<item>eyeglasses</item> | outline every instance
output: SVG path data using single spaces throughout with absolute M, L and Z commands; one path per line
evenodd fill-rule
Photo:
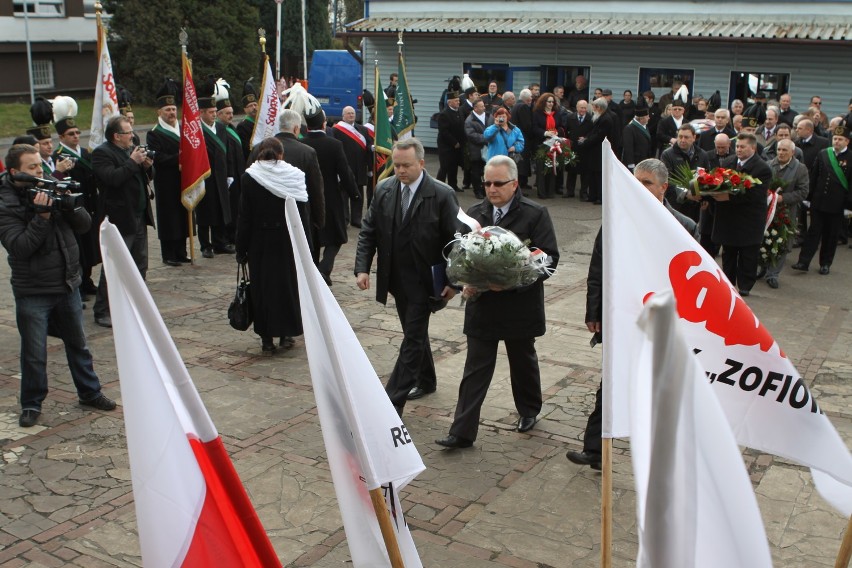
M 132 129 L 131 131 L 117 132 L 117 134 L 122 135 L 134 134 L 133 133 Z
M 486 181 L 488 180 L 483 181 L 483 183 L 484 187 L 488 187 L 495 186 L 499 188 L 501 188 L 510 183 L 516 180 L 512 179 L 509 179 L 511 180 L 501 181 L 502 182 L 494 181 Z

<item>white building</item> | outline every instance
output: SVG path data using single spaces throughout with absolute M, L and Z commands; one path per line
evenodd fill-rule
M 561 83 L 569 89 L 578 73 L 587 76 L 591 88 L 611 88 L 617 102 L 626 88 L 637 94 L 650 88 L 660 95 L 669 91 L 673 79 L 684 79 L 691 92 L 709 96 L 719 89 L 724 105 L 734 98 L 746 99 L 759 88 L 772 98 L 789 91 L 794 110 L 805 111 L 812 95 L 822 96 L 822 107 L 829 117 L 847 113 L 852 90 L 852 2 L 811 0 L 713 0 L 551 1 L 503 0 L 431 1 L 365 0 L 365 19 L 348 25 L 348 35 L 365 38 L 362 49 L 366 68 L 378 58 L 383 84 L 397 68 L 397 32 L 403 32 L 409 87 L 418 101 L 416 109 L 419 121 L 417 134 L 428 147 L 434 147 L 436 131 L 428 128 L 428 116 L 438 110 L 437 102 L 450 77 L 468 72 L 483 92 L 489 79 L 497 79 L 501 90 L 518 91 L 532 82 L 540 83 L 543 91 Z M 372 73 L 365 69 L 365 88 L 373 91 Z

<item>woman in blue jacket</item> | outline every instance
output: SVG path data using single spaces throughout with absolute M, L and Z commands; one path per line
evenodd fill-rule
M 509 122 L 509 112 L 504 108 L 498 108 L 493 114 L 494 122 L 484 130 L 483 135 L 487 143 L 487 156 L 485 161 L 497 155 L 506 155 L 512 157 L 517 156 L 516 163 L 521 157 L 521 153 L 524 148 L 525 141 L 520 129 Z

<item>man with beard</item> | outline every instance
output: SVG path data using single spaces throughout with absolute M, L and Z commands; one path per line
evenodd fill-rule
M 156 95 L 158 122 L 148 134 L 146 139 L 149 149 L 154 152 L 154 185 L 157 207 L 157 228 L 161 246 L 161 253 L 164 264 L 175 267 L 191 261 L 187 256 L 188 218 L 187 211 L 183 206 L 181 200 L 181 179 L 179 159 L 180 145 L 180 126 L 177 119 L 177 107 L 180 90 L 176 82 L 171 79 L 167 79 Z
M 326 119 L 324 111 L 320 109 L 315 113 L 305 116 L 308 131 L 303 140 L 305 144 L 315 149 L 322 176 L 324 189 L 325 211 L 325 225 L 319 232 L 319 242 L 315 244 L 319 255 L 319 248 L 324 249 L 317 266 L 327 285 L 332 286 L 331 274 L 336 256 L 343 244 L 348 242 L 347 225 L 344 213 L 347 194 L 349 199 L 356 201 L 360 199 L 355 180 L 346 158 L 342 142 L 326 134 Z
M 333 136 L 342 143 L 348 164 L 354 176 L 360 199 L 350 199 L 346 207 L 346 217 L 352 226 L 360 228 L 365 194 L 365 186 L 371 181 L 372 149 L 373 140 L 366 128 L 356 123 L 356 112 L 353 107 L 347 106 L 342 109 L 342 120 L 336 123 L 332 129 Z
M 251 78 L 244 83 L 243 94 L 241 101 L 243 106 L 246 117 L 237 125 L 236 130 L 241 140 L 244 159 L 247 160 L 251 149 L 251 140 L 253 135 L 258 109 L 258 93 L 252 82 Z

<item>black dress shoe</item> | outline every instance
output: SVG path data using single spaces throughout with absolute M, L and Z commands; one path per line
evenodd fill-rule
M 740 289 L 739 291 L 739 295 L 742 297 L 747 297 L 750 295 L 750 291 Z
M 767 284 L 771 287 L 770 288 L 776 289 L 779 287 L 779 283 L 777 279 L 778 278 L 771 277 L 766 279 Z
M 535 425 L 537 421 L 537 417 L 521 417 L 518 422 L 517 427 L 517 431 L 523 433 L 531 430 Z
M 416 386 L 410 390 L 407 395 L 407 400 L 415 400 L 421 398 L 426 395 L 434 393 L 436 389 L 427 390 L 422 388 L 418 386 Z
M 791 269 L 799 271 L 807 272 L 808 270 L 808 266 L 801 262 L 797 262 L 791 266 Z
M 566 458 L 573 463 L 580 465 L 587 465 L 591 467 L 591 469 L 599 471 L 601 470 L 601 454 L 595 454 L 584 452 L 568 451 L 566 454 Z
M 167 266 L 177 267 L 181 266 L 181 262 L 177 260 L 168 259 L 164 259 L 166 260 L 163 260 L 164 264 L 169 265 Z
M 828 275 L 830 272 L 830 266 L 828 265 L 824 265 L 820 267 L 819 272 L 820 275 Z
M 444 438 L 435 440 L 435 443 L 441 446 L 448 448 L 468 448 L 473 445 L 473 441 L 450 434 Z
M 27 409 L 22 411 L 19 420 L 19 426 L 27 428 L 34 426 L 37 422 L 40 416 L 40 412 L 32 409 Z
M 108 411 L 114 410 L 116 407 L 116 403 L 101 393 L 99 396 L 92 400 L 87 401 L 79 400 L 79 405 L 91 407 L 99 410 Z
M 112 328 L 111 316 L 107 315 L 105 316 L 95 317 L 94 320 L 96 324 L 102 327 L 108 328 Z
M 202 256 L 205 258 L 211 259 L 215 256 L 214 252 L 212 248 L 204 248 L 202 251 Z

